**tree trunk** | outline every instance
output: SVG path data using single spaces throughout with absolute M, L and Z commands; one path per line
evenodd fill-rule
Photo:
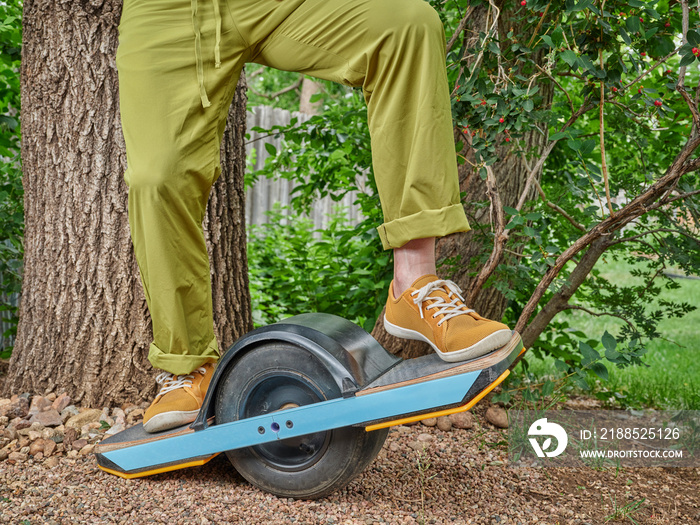
M 299 108 L 299 112 L 308 115 L 317 115 L 321 108 L 323 102 L 319 101 L 311 102 L 311 98 L 315 95 L 321 92 L 321 84 L 308 77 L 304 77 L 302 84 Z
M 17 338 L 5 386 L 6 393 L 64 391 L 74 399 L 93 406 L 147 399 L 154 393 L 153 369 L 145 358 L 152 338 L 150 323 L 130 239 L 127 218 L 127 189 L 123 179 L 126 161 L 118 111 L 117 75 L 115 61 L 121 0 L 82 2 L 24 1 L 24 21 L 22 69 L 22 152 L 25 194 L 25 249 L 23 285 Z M 245 93 L 240 86 L 230 113 L 222 151 L 222 175 L 215 186 L 205 222 L 212 266 L 217 336 L 223 349 L 251 326 L 250 302 L 247 284 L 243 178 L 244 163 Z
M 479 227 L 484 227 L 486 231 L 491 231 L 489 206 L 474 206 L 479 202 L 488 202 L 485 183 L 468 162 L 458 167 L 460 191 L 466 193 L 465 209 L 473 231 L 451 235 L 438 240 L 436 252 L 440 277 L 454 280 L 466 293 L 474 277 L 493 248 L 492 242 L 483 243 L 483 237 L 476 234 Z M 521 157 L 514 154 L 514 149 L 505 143 L 498 149 L 500 160 L 492 166 L 496 178 L 499 194 L 503 205 L 514 207 L 524 189 L 529 171 Z M 383 311 L 372 334 L 387 350 L 404 358 L 412 358 L 432 352 L 431 347 L 424 342 L 401 340 L 390 335 L 383 329 Z M 505 297 L 494 287 L 482 289 L 474 304 L 467 305 L 487 318 L 500 320 L 507 305 Z M 535 130 L 524 133 L 523 139 L 523 151 L 539 153 L 545 148 L 547 133 Z M 474 10 L 466 34 L 478 36 L 477 28 L 485 27 L 486 6 L 480 6 Z M 554 88 L 547 82 L 538 83 L 545 106 L 551 103 Z M 499 23 L 499 30 L 502 35 L 516 24 L 507 18 L 508 12 L 504 11 Z M 533 198 L 535 194 L 533 188 L 527 198 Z M 463 152 L 469 159 L 471 152 Z M 505 258 L 504 263 L 508 264 L 509 260 Z M 467 49 L 473 45 L 464 45 Z

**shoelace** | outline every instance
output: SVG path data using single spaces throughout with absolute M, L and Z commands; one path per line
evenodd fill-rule
M 469 309 L 464 305 L 464 300 L 461 294 L 461 289 L 453 281 L 447 280 L 437 280 L 429 283 L 410 295 L 415 296 L 414 303 L 418 305 L 422 320 L 424 318 L 423 305 L 424 301 L 434 301 L 425 307 L 426 311 L 431 309 L 438 308 L 437 312 L 433 314 L 433 318 L 443 314 L 443 317 L 436 323 L 440 326 L 444 322 L 452 318 L 463 314 L 467 314 L 475 310 Z M 433 291 L 438 290 L 445 291 L 444 286 L 448 291 L 448 298 L 453 299 L 447 303 L 443 297 L 431 297 L 430 295 Z
M 200 367 L 191 373 L 186 375 L 182 375 L 178 376 L 167 372 L 163 372 L 156 377 L 156 382 L 162 385 L 157 395 L 160 396 L 174 390 L 187 386 L 191 387 L 195 372 L 202 374 L 206 373 L 206 369 L 204 367 Z

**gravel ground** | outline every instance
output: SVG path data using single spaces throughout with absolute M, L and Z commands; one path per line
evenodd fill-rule
M 395 427 L 376 461 L 344 490 L 319 501 L 300 501 L 278 498 L 251 487 L 234 471 L 222 455 L 206 465 L 140 479 L 124 480 L 99 471 L 92 455 L 67 456 L 0 462 L 0 522 L 17 524 L 110 523 L 157 523 L 180 524 L 233 523 L 369 524 L 382 523 L 585 524 L 606 523 L 616 510 L 619 515 L 614 521 L 630 523 L 624 515 L 624 505 L 642 500 L 641 509 L 629 515 L 639 523 L 700 523 L 700 469 L 630 469 L 626 471 L 515 468 L 507 466 L 505 434 L 480 418 L 487 409 L 481 408 L 473 429 L 447 431 L 421 425 Z

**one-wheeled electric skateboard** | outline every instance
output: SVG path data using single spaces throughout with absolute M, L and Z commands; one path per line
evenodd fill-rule
M 444 362 L 436 354 L 405 360 L 392 355 L 364 330 L 343 318 L 327 314 L 302 314 L 250 332 L 237 341 L 221 359 L 215 371 L 201 410 L 193 424 L 155 434 L 146 433 L 140 424 L 104 439 L 94 450 L 100 469 L 125 478 L 139 477 L 202 464 L 224 451 L 237 471 L 255 486 L 279 496 L 299 498 L 318 498 L 344 487 L 377 456 L 391 426 L 468 410 L 508 376 L 511 366 L 524 350 L 520 337 L 515 331 L 508 345 L 485 356 L 468 361 Z

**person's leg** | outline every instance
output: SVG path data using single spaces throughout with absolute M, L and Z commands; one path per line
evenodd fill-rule
M 438 279 L 435 273 L 434 238 L 469 229 L 463 207 L 460 203 L 449 94 L 445 65 L 445 41 L 442 25 L 436 12 L 424 0 L 306 0 L 268 36 L 253 45 L 253 61 L 281 69 L 296 71 L 362 88 L 367 103 L 374 169 L 384 216 L 384 224 L 378 229 L 384 247 L 395 251 L 395 279 L 390 289 L 385 322 L 388 332 L 400 337 L 425 340 L 446 360 L 461 360 L 483 355 L 507 343 L 511 336 L 510 330 L 503 324 L 485 319 L 464 305 L 456 284 Z
M 402 294 L 416 281 L 424 275 L 429 275 L 436 274 L 435 243 L 435 237 L 429 238 L 415 239 L 408 242 L 402 246 L 393 250 L 394 254 L 394 268 L 393 291 L 397 296 Z
M 167 372 L 158 376 L 163 388 L 146 414 L 145 427 L 150 431 L 162 430 L 193 420 L 200 406 L 219 353 L 213 329 L 211 288 L 208 257 L 202 229 L 202 222 L 211 186 L 220 173 L 219 148 L 226 116 L 243 62 L 243 45 L 227 11 L 217 20 L 211 2 L 201 2 L 194 19 L 190 0 L 151 0 L 147 2 L 125 1 L 120 26 L 120 42 L 117 54 L 121 116 L 127 154 L 128 213 L 134 249 L 152 321 L 154 340 L 150 347 L 149 358 L 153 366 Z M 215 68 L 216 23 L 222 22 L 221 67 Z M 199 24 L 202 36 L 197 53 L 193 22 Z M 198 65 L 202 66 L 202 84 L 198 80 Z M 204 108 L 203 99 L 208 96 L 211 106 Z

